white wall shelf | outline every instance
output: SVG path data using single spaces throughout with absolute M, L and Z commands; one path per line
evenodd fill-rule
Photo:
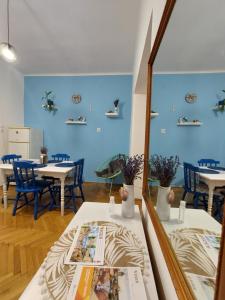
M 81 121 L 73 121 L 67 120 L 69 121 L 65 121 L 65 124 L 70 125 L 87 125 L 87 124 L 86 120 L 85 122 Z
M 151 113 L 151 118 L 153 118 L 159 116 L 159 113 L 155 112 L 153 113 Z
M 177 126 L 200 126 L 204 123 L 200 122 L 179 122 L 178 121 Z
M 115 112 L 111 113 L 105 113 L 105 117 L 106 116 L 110 118 L 118 118 L 119 117 L 119 113 Z
M 222 108 L 222 104 L 221 106 L 216 106 L 212 107 L 212 110 L 217 111 L 223 112 Z

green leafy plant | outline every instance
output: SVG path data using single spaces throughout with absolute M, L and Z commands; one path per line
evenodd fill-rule
M 179 157 L 177 156 L 170 156 L 169 158 L 161 156 L 162 155 L 152 155 L 150 161 L 150 178 L 155 179 L 160 181 L 160 186 L 165 187 L 169 187 L 172 181 L 175 177 L 179 164 Z
M 224 111 L 225 109 L 225 100 L 224 96 L 220 97 L 222 96 L 218 97 L 220 96 L 217 97 L 220 98 L 220 102 L 219 100 L 217 104 L 216 103 L 216 108 L 220 111 Z M 223 93 L 225 93 L 225 90 L 222 90 Z
M 44 101 L 44 104 L 42 104 L 42 108 L 43 108 L 47 111 L 51 112 L 55 112 L 57 111 L 57 107 L 56 107 L 54 102 L 55 96 L 52 91 L 45 91 L 45 93 L 43 97 L 42 96 L 42 101 Z

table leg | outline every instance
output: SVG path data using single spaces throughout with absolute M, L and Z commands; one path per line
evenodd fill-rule
M 65 178 L 62 178 L 60 179 L 61 183 L 61 216 L 64 216 L 64 190 Z
M 210 185 L 207 187 L 209 188 L 208 201 L 208 212 L 211 216 L 212 214 L 212 210 L 213 200 L 213 196 L 214 186 Z
M 4 209 L 8 208 L 7 207 L 7 176 L 4 174 L 2 175 L 3 179 L 3 195 Z

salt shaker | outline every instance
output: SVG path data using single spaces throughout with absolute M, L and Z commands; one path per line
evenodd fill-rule
M 184 221 L 185 213 L 186 205 L 186 201 L 181 200 L 180 202 L 179 211 L 179 223 L 183 223 Z
M 110 196 L 109 205 L 109 214 L 112 215 L 114 214 L 115 206 L 115 197 L 114 196 Z

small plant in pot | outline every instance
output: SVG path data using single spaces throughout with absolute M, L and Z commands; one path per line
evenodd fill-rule
M 150 161 L 150 175 L 152 179 L 156 179 L 160 182 L 160 186 L 158 187 L 158 191 L 156 209 L 160 220 L 164 221 L 168 221 L 170 217 L 170 205 L 174 199 L 174 194 L 170 186 L 172 181 L 175 177 L 179 164 L 179 157 L 177 156 L 164 157 L 160 155 L 152 155 Z
M 123 187 L 120 189 L 120 193 L 122 200 L 122 216 L 126 217 L 131 218 L 134 216 L 134 183 L 135 179 L 138 179 L 142 173 L 143 169 L 144 157 L 143 155 L 135 155 L 130 157 L 122 156 L 121 155 L 120 163 L 120 167 L 122 175 L 123 175 L 124 181 Z

